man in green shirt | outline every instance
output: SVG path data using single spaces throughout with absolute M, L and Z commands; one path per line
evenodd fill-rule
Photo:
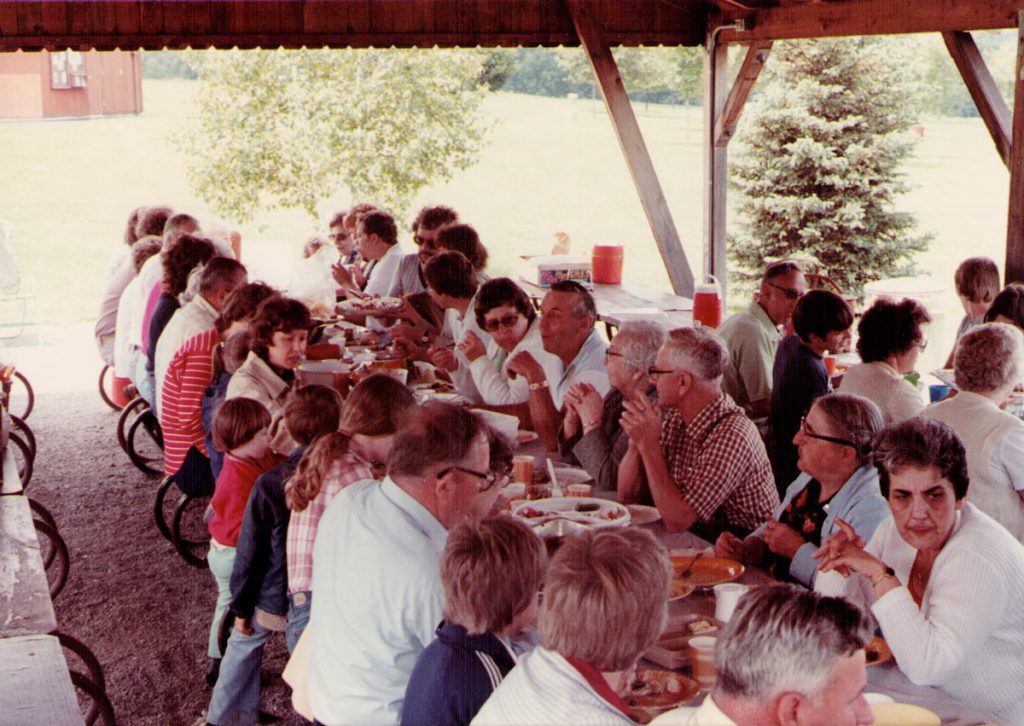
M 755 420 L 764 419 L 769 415 L 772 383 L 772 367 L 780 334 L 779 329 L 788 322 L 796 303 L 807 289 L 807 283 L 799 266 L 793 261 L 782 261 L 770 265 L 763 274 L 758 294 L 747 310 L 731 316 L 717 330 L 725 343 L 730 360 L 724 371 L 722 389 Z

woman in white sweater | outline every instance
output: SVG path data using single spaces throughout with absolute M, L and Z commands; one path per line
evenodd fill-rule
M 922 394 L 903 376 L 914 371 L 919 354 L 927 347 L 927 341 L 922 327 L 931 321 L 930 315 L 918 301 L 909 298 L 898 301 L 880 297 L 864 314 L 858 326 L 857 350 L 863 362 L 852 366 L 846 370 L 838 391 L 862 396 L 878 404 L 886 424 L 894 423 L 919 414 L 925 405 Z
M 965 450 L 951 427 L 939 421 L 914 418 L 884 429 L 875 447 L 875 462 L 879 469 L 881 490 L 894 516 L 881 524 L 867 546 L 845 522 L 818 552 L 821 562 L 815 590 L 844 595 L 869 604 L 901 670 L 914 684 L 936 686 L 958 700 L 984 709 L 999 723 L 1024 724 L 1024 607 L 1024 546 L 1000 525 L 965 500 L 968 484 Z
M 508 405 L 526 402 L 529 398 L 528 383 L 525 378 L 510 376 L 507 367 L 508 361 L 521 351 L 529 351 L 545 370 L 548 380 L 558 381 L 562 373 L 562 363 L 557 357 L 545 351 L 539 329 L 539 319 L 526 293 L 509 278 L 496 278 L 485 283 L 480 287 L 475 299 L 475 313 L 477 325 L 491 335 L 491 341 L 487 345 L 474 333 L 468 331 L 458 347 L 470 362 L 469 368 L 475 385 L 484 403 L 490 405 Z

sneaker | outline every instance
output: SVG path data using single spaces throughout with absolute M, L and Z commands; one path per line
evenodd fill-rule
M 205 677 L 206 682 L 208 686 L 213 687 L 216 683 L 219 676 L 219 671 L 221 663 L 221 658 L 208 658 L 208 668 Z

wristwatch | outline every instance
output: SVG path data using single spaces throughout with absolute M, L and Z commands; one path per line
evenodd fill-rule
M 870 579 L 872 587 L 876 587 L 885 577 L 895 578 L 895 573 L 892 567 L 886 565 L 883 571 L 878 575 Z

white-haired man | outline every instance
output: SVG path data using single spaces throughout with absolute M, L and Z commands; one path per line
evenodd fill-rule
M 752 421 L 721 389 L 722 374 L 728 356 L 718 336 L 704 328 L 681 328 L 670 331 L 649 373 L 657 388 L 659 410 L 645 395 L 623 403 L 622 425 L 631 441 L 619 468 L 618 489 L 621 501 L 639 501 L 651 496 L 670 532 L 691 529 L 713 542 L 725 530 L 742 538 L 768 519 L 779 501 L 764 443 Z
M 758 588 L 745 595 L 716 643 L 715 664 L 718 677 L 716 685 L 699 708 L 682 708 L 667 712 L 653 721 L 652 726 L 853 726 L 875 722 L 863 694 L 866 678 L 864 647 L 873 634 L 873 621 L 866 613 L 842 598 L 829 597 L 792 585 L 779 585 Z

